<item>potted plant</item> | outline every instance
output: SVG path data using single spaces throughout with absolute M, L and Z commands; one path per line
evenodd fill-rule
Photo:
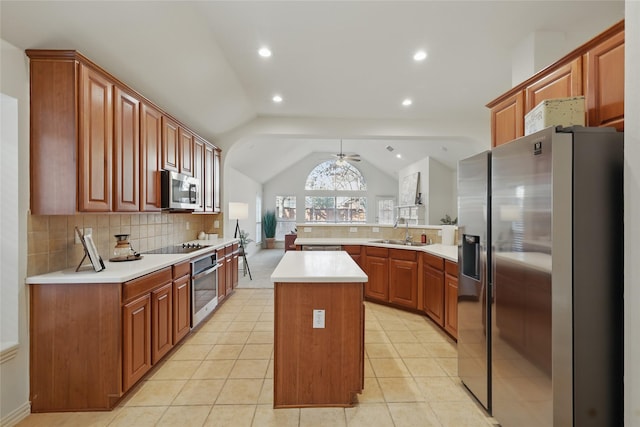
M 240 255 L 241 255 L 246 252 L 247 245 L 251 242 L 253 242 L 253 239 L 249 238 L 249 233 L 244 230 L 241 229 L 239 234 L 240 244 Z
M 269 210 L 265 212 L 263 217 L 263 221 L 262 225 L 265 236 L 266 248 L 270 249 L 274 248 L 274 243 L 276 231 L 277 220 L 276 216 L 275 211 Z

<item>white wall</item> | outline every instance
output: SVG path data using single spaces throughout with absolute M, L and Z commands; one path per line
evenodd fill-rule
M 456 182 L 457 177 L 456 172 L 430 157 L 429 164 L 429 224 L 435 225 L 440 224 L 440 221 L 447 213 L 452 219 L 457 217 L 457 191 L 451 192 L 452 187 L 457 188 L 457 185 L 451 185 Z
M 422 200 L 426 208 L 424 223 L 428 225 L 439 225 L 441 220 L 447 213 L 454 219 L 457 215 L 457 190 L 451 190 L 457 188 L 457 178 L 456 171 L 429 157 L 427 157 L 413 163 L 399 171 L 400 181 L 403 177 L 420 171 L 420 191 L 422 194 Z
M 312 153 L 297 163 L 292 165 L 284 171 L 265 183 L 263 187 L 263 210 L 273 210 L 275 206 L 275 197 L 279 195 L 287 195 L 296 196 L 296 214 L 297 222 L 304 222 L 304 203 L 306 178 L 313 168 L 323 161 L 330 160 L 325 153 Z M 397 198 L 397 180 L 382 172 L 364 160 L 354 164 L 364 176 L 368 189 L 365 195 L 367 199 L 369 212 L 374 207 L 376 196 L 393 196 Z M 366 222 L 373 223 L 376 219 L 370 215 Z
M 640 2 L 636 0 L 626 0 L 625 42 L 625 190 L 625 302 L 624 306 L 625 320 L 625 426 L 630 427 L 640 426 L 640 355 L 640 309 L 640 266 L 637 262 L 640 258 L 640 78 L 640 8 Z
M 29 162 L 28 158 L 29 140 L 29 95 L 28 62 L 23 51 L 0 39 L 0 61 L 2 68 L 0 75 L 0 92 L 10 96 L 18 100 L 18 160 L 17 177 L 19 190 L 18 194 L 17 207 L 19 213 L 17 227 L 18 240 L 15 244 L 18 256 L 18 319 L 18 333 L 19 347 L 16 356 L 0 365 L 0 425 L 10 425 L 28 414 L 30 410 L 29 399 L 29 345 L 27 320 L 28 316 L 28 307 L 27 290 L 24 280 L 26 276 L 27 242 L 27 217 L 26 213 L 29 205 Z
M 0 351 L 2 351 L 2 361 L 6 358 L 6 350 L 15 348 L 19 343 L 18 320 L 19 271 L 18 254 L 15 250 L 15 246 L 19 240 L 19 213 L 17 205 L 6 203 L 0 210 L 0 269 L 1 273 L 0 278 Z M 19 174 L 18 155 L 19 144 L 18 135 L 18 100 L 0 92 L 0 200 L 17 200 L 19 193 L 19 182 L 13 178 Z
M 255 243 L 261 239 L 256 239 L 256 201 L 257 197 L 262 197 L 262 185 L 233 168 L 229 167 L 224 167 L 223 173 L 224 177 L 224 205 L 222 209 L 225 213 L 224 217 L 225 224 L 222 225 L 224 230 L 224 235 L 228 237 L 232 237 L 235 231 L 236 221 L 229 218 L 228 213 L 228 207 L 230 202 L 240 202 L 248 204 L 248 218 L 244 220 L 239 220 L 240 229 L 249 232 L 249 238 L 253 240 L 247 247 L 247 254 L 249 257 L 260 251 L 260 246 Z

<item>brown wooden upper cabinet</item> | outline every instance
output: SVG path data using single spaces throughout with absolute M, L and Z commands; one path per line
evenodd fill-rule
M 204 199 L 204 211 L 214 212 L 214 148 L 208 145 L 205 145 L 204 150 L 203 183 Z
M 523 91 L 519 91 L 502 101 L 491 110 L 491 128 L 493 140 L 493 147 L 510 141 L 524 135 L 524 95 Z
M 179 126 L 175 121 L 163 115 L 162 122 L 162 169 L 177 172 L 179 171 Z
M 140 205 L 140 126 L 140 101 L 134 96 L 115 86 L 114 91 L 114 157 L 113 167 L 114 179 L 113 196 L 113 211 L 140 211 Z
M 30 50 L 25 51 L 30 59 L 30 149 L 31 213 L 38 215 L 70 215 L 78 212 L 109 212 L 160 211 L 160 169 L 171 170 L 193 176 L 201 173 L 201 179 L 208 181 L 203 188 L 214 192 L 209 195 L 210 212 L 220 212 L 219 176 L 220 170 L 220 150 L 206 141 L 141 95 L 76 51 L 72 50 Z M 209 169 L 204 168 L 205 157 L 194 151 L 197 144 L 204 144 L 214 153 Z
M 160 179 L 162 145 L 162 114 L 159 110 L 144 102 L 141 103 L 140 124 L 140 150 L 141 154 L 140 171 L 140 193 L 141 197 L 140 206 L 140 211 L 157 211 L 161 210 Z
M 550 99 L 585 95 L 586 121 L 586 126 L 612 126 L 620 130 L 624 130 L 624 20 L 623 20 L 507 92 L 486 105 L 491 111 L 492 148 L 524 135 L 524 116 L 542 101 Z
M 103 75 L 82 64 L 79 66 L 80 76 L 79 119 L 80 126 L 78 152 L 79 165 L 78 194 L 79 211 L 106 212 L 111 211 L 112 167 L 113 133 L 113 82 Z
M 623 31 L 605 40 L 588 51 L 585 56 L 584 62 L 587 76 L 586 83 L 586 98 L 589 126 L 612 126 L 620 131 L 624 131 L 624 93 L 625 35 Z
M 179 172 L 193 177 L 194 171 L 194 137 L 192 133 L 180 126 L 179 131 Z
M 221 197 L 220 190 L 221 170 L 221 166 L 222 162 L 221 157 L 221 150 L 215 147 L 214 154 L 213 181 L 213 192 L 214 190 L 213 199 L 213 212 L 221 212 Z
M 578 58 L 573 61 L 550 72 L 526 87 L 525 94 L 526 105 L 525 106 L 525 114 L 529 112 L 542 101 L 550 99 L 579 96 L 583 94 L 582 75 L 582 59 Z
M 205 201 L 205 186 L 206 184 L 204 172 L 205 168 L 205 150 L 206 142 L 200 139 L 201 138 L 194 137 L 193 144 L 193 176 L 200 180 L 201 184 L 200 189 L 200 202 L 199 211 L 204 211 Z

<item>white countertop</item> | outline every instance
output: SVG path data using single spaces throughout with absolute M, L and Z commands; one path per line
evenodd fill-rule
M 457 263 L 458 249 L 457 245 L 451 245 L 433 244 L 425 246 L 411 246 L 392 244 L 379 243 L 380 238 L 298 238 L 294 241 L 296 245 L 359 245 L 385 247 L 397 249 L 414 250 L 426 252 Z
M 87 258 L 83 267 L 77 272 L 72 268 L 26 278 L 26 284 L 86 284 L 109 283 L 122 283 L 189 259 L 196 258 L 218 248 L 239 241 L 234 238 L 220 238 L 212 240 L 194 240 L 189 243 L 199 243 L 207 246 L 199 250 L 185 254 L 142 254 L 142 258 L 134 261 L 118 262 L 111 262 L 104 258 L 105 269 L 99 272 L 94 270 Z
M 271 275 L 272 282 L 277 282 L 316 283 L 321 282 L 325 283 L 332 282 L 340 283 L 351 282 L 367 282 L 368 277 L 351 257 L 350 255 L 343 251 L 287 251 Z

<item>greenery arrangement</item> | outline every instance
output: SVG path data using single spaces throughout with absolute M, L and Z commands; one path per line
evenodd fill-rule
M 253 242 L 253 241 L 254 240 L 249 238 L 249 233 L 244 230 L 240 230 L 239 237 L 240 241 L 242 246 L 246 248 L 248 243 Z
M 440 219 L 442 225 L 457 225 L 457 216 L 456 218 L 452 220 L 450 216 L 447 214 L 446 213 L 445 217 Z
M 276 231 L 277 220 L 276 216 L 275 211 L 266 211 L 263 217 L 262 225 L 264 232 L 265 236 L 267 239 L 275 237 Z

